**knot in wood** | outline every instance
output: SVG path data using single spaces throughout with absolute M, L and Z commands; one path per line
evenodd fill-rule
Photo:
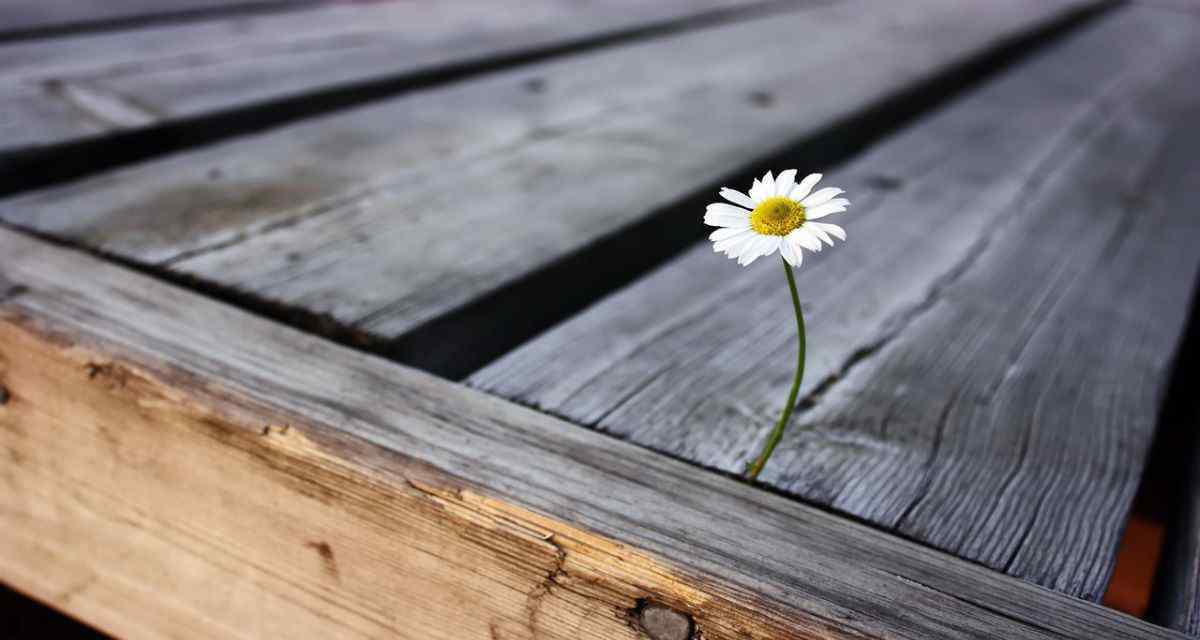
M 10 393 L 6 387 L 0 384 L 0 406 L 6 405 L 10 398 Z
M 643 631 L 653 640 L 688 640 L 693 636 L 694 624 L 691 616 L 661 605 L 653 604 L 647 604 L 640 609 L 638 619 Z

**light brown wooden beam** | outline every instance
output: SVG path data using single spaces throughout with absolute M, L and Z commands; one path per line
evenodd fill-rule
M 638 603 L 658 603 L 691 616 L 703 638 L 1025 638 L 1032 639 L 1181 638 L 1177 634 L 1081 601 L 1051 592 L 446 381 L 326 342 L 81 254 L 0 229 L 0 383 L 8 392 L 0 411 L 0 579 L 120 637 L 196 637 L 635 638 Z

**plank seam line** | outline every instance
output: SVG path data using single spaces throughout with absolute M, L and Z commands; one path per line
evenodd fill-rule
M 713 200 L 710 194 L 723 184 L 747 182 L 781 163 L 833 167 L 845 162 L 875 143 L 962 94 L 1117 6 L 1106 1 L 1080 8 L 1038 27 L 1009 36 L 913 84 L 871 103 L 798 140 L 793 138 L 755 161 L 751 161 L 708 185 L 701 186 L 639 219 L 504 285 L 481 297 L 420 324 L 379 346 L 383 355 L 451 379 L 462 380 L 538 334 L 668 262 L 671 258 L 701 242 L 708 232 L 694 222 L 694 212 Z M 546 289 L 572 294 L 555 298 L 558 308 L 541 309 L 537 318 L 524 317 L 523 310 L 510 303 L 515 298 L 533 299 Z M 431 354 L 420 345 L 449 337 L 448 342 L 475 343 L 460 353 Z M 507 326 L 506 336 L 482 342 L 477 327 L 484 316 Z M 570 273 L 589 266 L 594 270 L 586 292 L 577 287 Z M 615 253 L 636 256 L 618 266 L 593 258 Z M 694 229 L 693 234 L 679 233 L 679 228 Z
M 837 0 L 764 0 L 736 7 L 720 7 L 685 16 L 668 17 L 646 24 L 618 27 L 496 53 L 475 56 L 396 73 L 383 73 L 366 79 L 315 87 L 259 102 L 161 120 L 151 126 L 41 147 L 25 147 L 0 153 L 0 167 L 7 178 L 0 180 L 0 195 L 5 196 L 88 176 L 171 153 L 203 146 L 423 90 L 498 73 L 549 60 L 625 45 L 654 38 L 720 27 L 732 23 L 764 19 L 779 13 L 804 12 L 831 4 Z M 63 156 L 85 159 L 73 166 L 60 161 Z
M 1150 82 L 1145 78 L 1157 75 L 1145 72 L 1153 66 L 1148 64 L 1113 80 L 1108 88 L 1092 101 L 1080 108 L 1069 124 L 1056 135 L 1057 140 L 1049 146 L 1041 158 L 1032 163 L 1018 184 L 1010 186 L 998 196 L 1029 203 L 1036 199 L 1028 196 L 1061 176 L 1068 165 L 1062 160 L 1080 152 L 1076 139 L 1099 134 L 1118 115 L 1112 107 L 1127 93 L 1129 85 Z M 837 372 L 827 377 L 807 396 L 798 402 L 797 414 L 811 410 L 834 384 L 848 375 L 851 369 L 882 349 L 905 329 L 934 307 L 949 288 L 968 272 L 991 242 L 991 236 L 998 228 L 993 226 L 981 233 L 979 238 L 964 253 L 963 259 L 939 278 L 931 287 L 929 294 L 920 304 L 898 313 L 884 323 L 889 328 L 882 339 L 853 352 Z M 756 486 L 769 492 L 802 502 L 808 506 L 858 522 L 875 530 L 902 538 L 929 548 L 935 547 L 899 531 L 844 513 L 830 506 L 809 502 L 790 492 L 759 482 Z M 507 400 L 569 422 L 578 424 L 573 418 L 561 412 L 518 397 Z M 737 474 L 713 466 L 700 464 L 666 450 L 648 447 L 660 455 L 707 469 L 718 474 L 736 478 Z M 598 420 L 595 425 L 582 425 L 619 440 L 625 440 L 624 436 L 605 430 Z M 963 559 L 979 566 L 994 570 L 991 566 L 976 560 Z M 1003 224 L 1005 228 L 1014 216 L 1008 216 Z

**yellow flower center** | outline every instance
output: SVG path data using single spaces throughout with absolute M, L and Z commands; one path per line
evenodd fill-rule
M 750 224 L 752 229 L 759 234 L 766 235 L 785 236 L 804 224 L 806 220 L 804 206 L 795 201 L 783 196 L 775 196 L 762 201 L 750 214 Z

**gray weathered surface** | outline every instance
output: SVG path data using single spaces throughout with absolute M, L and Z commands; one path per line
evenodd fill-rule
M 300 4 L 310 0 L 5 0 L 0 6 L 0 38 L 11 32 L 18 32 L 66 27 L 70 28 L 114 20 L 131 20 L 216 10 L 224 10 L 275 5 Z
M 264 441 L 263 425 L 291 424 L 291 438 L 252 463 L 294 474 L 299 485 L 319 499 L 350 492 L 328 493 L 317 467 L 370 469 L 374 492 L 398 484 L 408 495 L 420 490 L 451 507 L 475 495 L 474 504 L 516 505 L 540 515 L 546 526 L 556 522 L 621 543 L 593 562 L 606 562 L 614 574 L 637 572 L 639 558 L 653 558 L 654 580 L 672 582 L 694 594 L 686 604 L 714 638 L 818 637 L 829 638 L 1096 640 L 1183 638 L 1179 634 L 997 573 L 720 476 L 411 369 L 351 351 L 92 258 L 0 229 L 0 279 L 25 288 L 0 299 L 0 327 L 33 352 L 77 353 L 96 369 L 63 385 L 109 385 L 107 395 L 93 389 L 86 397 L 143 399 L 142 412 L 202 416 L 205 447 L 238 447 L 241 440 Z M 530 607 L 554 588 L 600 599 L 605 593 L 571 579 L 570 570 L 550 575 L 544 591 L 528 593 Z M 213 517 L 219 520 L 255 490 L 230 488 Z M 505 522 L 476 512 L 477 531 L 496 537 L 504 532 Z M 173 525 L 149 516 L 137 536 L 149 538 Z M 542 538 L 559 549 L 569 564 L 580 542 Z M 150 463 L 121 466 L 170 476 L 177 473 Z M 18 424 L 1 432 L 5 440 L 21 441 Z M 378 511 L 404 508 L 404 499 L 376 505 Z M 152 455 L 180 457 L 187 453 L 167 448 Z M 22 353 L 5 343 L 5 356 L 20 360 Z M 53 415 L 50 403 L 24 410 Z M 462 607 L 482 607 L 486 604 L 463 597 Z M 10 381 L 18 390 L 34 384 L 23 379 Z
M 494 75 L 310 121 L 0 203 L 2 219 L 142 263 L 158 265 L 272 302 L 330 317 L 339 324 L 389 339 L 497 288 L 681 198 L 734 169 L 776 151 L 1004 39 L 1048 22 L 1086 3 L 1033 0 L 965 6 L 956 0 L 928 0 L 887 11 L 870 2 L 841 2 L 653 40 Z M 768 105 L 755 97 L 762 91 L 774 96 Z
M 460 0 L 453 2 L 385 2 L 346 4 L 101 33 L 0 44 L 0 152 L 58 143 L 223 111 L 318 91 L 540 49 L 727 10 L 758 7 L 758 0 L 714 0 L 637 3 L 630 0 L 579 3 L 542 0 L 523 2 L 518 12 L 486 0 Z
M 1200 86 L 1191 80 L 1200 61 L 1200 22 L 1153 9 L 1122 9 L 943 111 L 892 138 L 827 180 L 848 189 L 855 206 L 838 220 L 848 228 L 849 242 L 807 261 L 797 276 L 809 319 L 809 366 L 795 423 L 762 477 L 772 485 L 938 547 L 1055 589 L 1095 600 L 1102 594 L 1153 431 L 1158 402 L 1185 315 L 1200 252 L 1200 219 L 1193 210 L 1198 193 Z M 470 384 L 707 466 L 736 472 L 758 450 L 790 386 L 795 337 L 784 278 L 775 259 L 742 271 L 705 244 L 474 375 Z

